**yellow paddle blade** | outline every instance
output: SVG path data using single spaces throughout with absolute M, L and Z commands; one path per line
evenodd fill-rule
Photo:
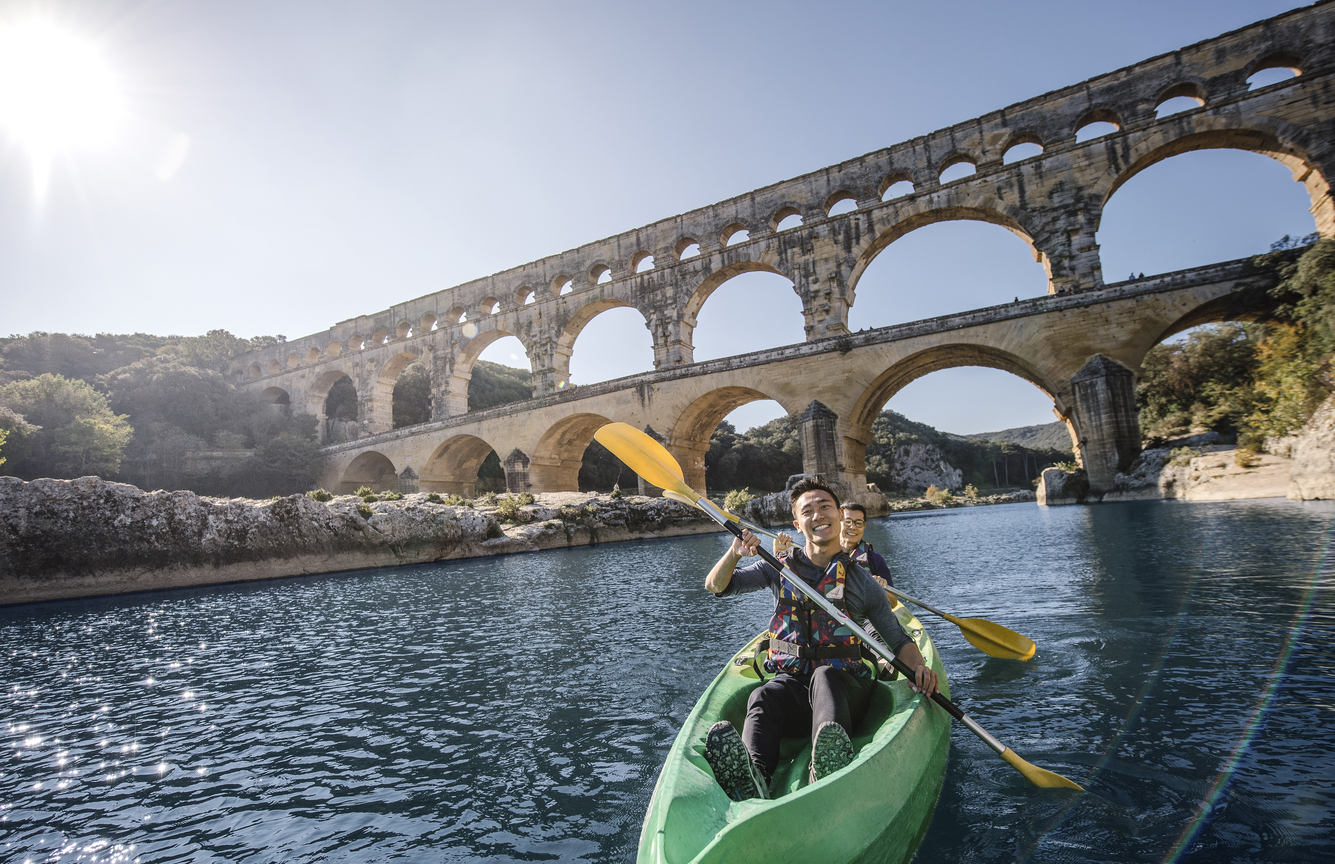
M 985 619 L 976 618 L 958 619 L 951 615 L 951 621 L 957 625 L 968 642 L 981 651 L 993 657 L 1026 661 L 1032 658 L 1036 652 L 1036 645 L 1032 640 L 1008 628 Z
M 594 438 L 646 481 L 665 490 L 672 490 L 686 497 L 693 496 L 693 491 L 685 484 L 683 472 L 675 459 L 663 446 L 643 432 L 625 423 L 615 422 L 604 426 L 595 432 Z
M 1083 791 L 1083 787 L 1060 775 L 1033 765 L 1017 755 L 1010 748 L 1006 748 L 1001 754 L 1001 758 L 1013 767 L 1035 786 L 1046 788 L 1068 788 Z

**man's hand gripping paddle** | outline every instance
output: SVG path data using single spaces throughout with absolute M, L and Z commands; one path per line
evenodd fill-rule
M 736 522 L 737 517 L 723 511 L 687 485 L 677 462 L 663 446 L 638 429 L 623 423 L 611 423 L 598 430 L 594 437 L 646 481 L 674 494 L 673 500 L 684 499 L 707 514 L 736 537 L 742 537 L 742 529 Z M 988 733 L 949 699 L 938 692 L 930 697 L 1033 784 L 1040 787 L 1083 789 L 1078 784 L 1058 774 L 1028 763 Z M 857 635 L 869 648 L 888 662 L 909 680 L 913 680 L 915 673 L 886 647 L 826 600 L 821 594 L 789 570 L 784 576 L 792 586 Z M 783 575 L 787 567 L 761 546 L 757 551 L 763 559 Z

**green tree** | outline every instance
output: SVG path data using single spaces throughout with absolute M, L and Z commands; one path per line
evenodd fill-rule
M 479 410 L 529 399 L 532 397 L 531 373 L 527 370 L 519 369 L 485 361 L 479 361 L 474 365 L 469 385 L 468 407 L 470 411 Z
M 27 446 L 3 467 L 8 472 L 29 480 L 40 476 L 73 477 L 94 474 L 111 477 L 119 471 L 122 455 L 134 432 L 125 416 L 115 414 L 109 407 L 105 398 L 85 382 L 47 373 L 30 380 L 11 383 L 0 389 L 0 405 L 23 417 L 27 422 L 42 427 L 28 437 Z

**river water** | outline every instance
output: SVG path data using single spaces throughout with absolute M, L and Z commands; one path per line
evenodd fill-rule
M 248 862 L 631 861 L 659 765 L 694 700 L 727 658 L 769 620 L 766 595 L 719 601 L 702 590 L 703 574 L 726 544 L 712 535 L 267 582 L 1 608 L 0 861 Z M 923 616 L 943 653 L 957 702 L 987 729 L 1030 761 L 1083 783 L 1085 795 L 1035 789 L 957 725 L 942 795 L 917 862 L 1335 861 L 1335 621 L 1330 553 L 1335 505 L 1274 500 L 1207 504 L 1152 502 L 1061 508 L 1009 505 L 874 519 L 867 535 L 887 557 L 903 590 L 945 610 L 1006 623 L 1039 643 L 1038 657 L 1025 664 L 976 653 L 947 623 Z

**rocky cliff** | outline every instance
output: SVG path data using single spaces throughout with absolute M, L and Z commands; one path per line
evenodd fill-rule
M 1320 407 L 1298 435 L 1287 441 L 1292 464 L 1287 497 L 1298 500 L 1335 499 L 1335 397 L 1331 397 Z
M 133 486 L 87 477 L 76 480 L 22 480 L 0 476 L 0 604 L 15 603 L 330 572 L 714 531 L 719 529 L 699 511 L 662 498 L 614 498 L 578 493 L 543 494 L 503 523 L 495 506 L 450 506 L 419 495 L 367 504 L 355 496 L 342 496 L 322 504 L 299 494 L 269 501 L 205 498 L 189 492 L 145 492 Z
M 962 486 L 963 472 L 949 463 L 937 447 L 931 444 L 917 442 L 903 445 L 895 449 L 891 481 L 892 488 L 911 494 L 920 494 L 931 486 L 959 491 Z

